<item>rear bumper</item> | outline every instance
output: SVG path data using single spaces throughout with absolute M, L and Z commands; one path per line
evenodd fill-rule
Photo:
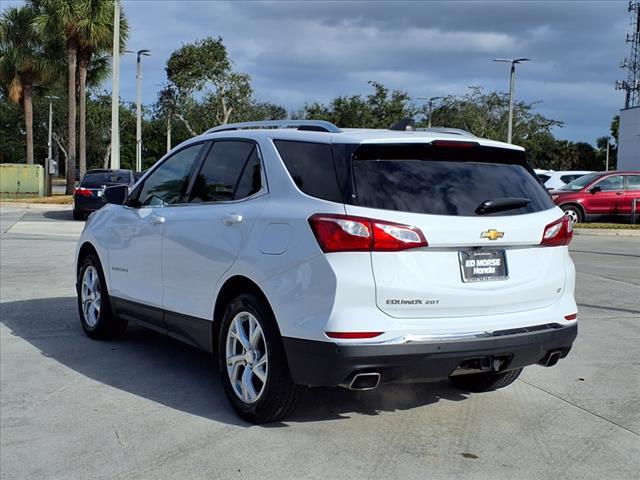
M 382 382 L 405 381 L 426 381 L 447 378 L 465 361 L 479 358 L 496 357 L 508 359 L 502 366 L 504 371 L 542 362 L 550 351 L 559 351 L 561 359 L 567 356 L 577 335 L 577 323 L 567 327 L 555 326 L 531 332 L 501 334 L 478 339 L 418 343 L 392 344 L 352 345 L 299 339 L 284 337 L 283 341 L 291 374 L 295 383 L 313 386 L 335 386 L 348 383 L 355 373 L 380 372 Z
M 78 197 L 74 199 L 74 208 L 77 212 L 82 213 L 88 213 L 101 209 L 105 204 L 101 197 L 93 197 L 89 198 L 85 197 Z

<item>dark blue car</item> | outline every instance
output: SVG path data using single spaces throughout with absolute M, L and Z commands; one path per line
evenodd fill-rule
M 79 186 L 74 190 L 74 201 L 73 216 L 75 220 L 82 220 L 90 213 L 99 209 L 105 204 L 102 197 L 103 189 L 108 186 L 119 185 L 125 185 L 132 186 L 135 182 L 135 177 L 133 171 L 124 169 L 120 170 L 100 169 L 96 169 L 87 171 L 80 182 Z

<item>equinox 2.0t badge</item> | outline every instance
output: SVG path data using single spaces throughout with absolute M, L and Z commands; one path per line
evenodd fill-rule
M 491 240 L 496 240 L 504 237 L 504 232 L 501 232 L 494 229 L 489 229 L 489 230 L 482 232 L 481 233 L 480 238 L 485 238 Z

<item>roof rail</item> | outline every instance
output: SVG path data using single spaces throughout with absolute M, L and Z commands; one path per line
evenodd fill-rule
M 342 131 L 332 123 L 320 120 L 269 120 L 263 121 L 245 122 L 221 125 L 207 130 L 204 134 L 226 131 L 248 129 L 279 129 L 294 128 L 299 130 L 314 131 L 333 133 L 341 133 Z
M 415 131 L 420 131 L 438 133 L 452 134 L 457 135 L 468 137 L 472 137 L 477 138 L 474 134 L 465 130 L 461 129 L 444 127 L 434 127 L 430 128 L 416 128 Z

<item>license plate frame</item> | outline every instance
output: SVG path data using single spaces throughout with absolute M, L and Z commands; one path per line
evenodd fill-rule
M 474 283 L 492 281 L 504 281 L 509 279 L 509 275 L 506 250 L 502 249 L 470 249 L 458 251 L 461 279 L 463 283 Z M 480 267 L 484 271 L 477 271 Z M 477 264 L 480 259 L 481 264 Z

